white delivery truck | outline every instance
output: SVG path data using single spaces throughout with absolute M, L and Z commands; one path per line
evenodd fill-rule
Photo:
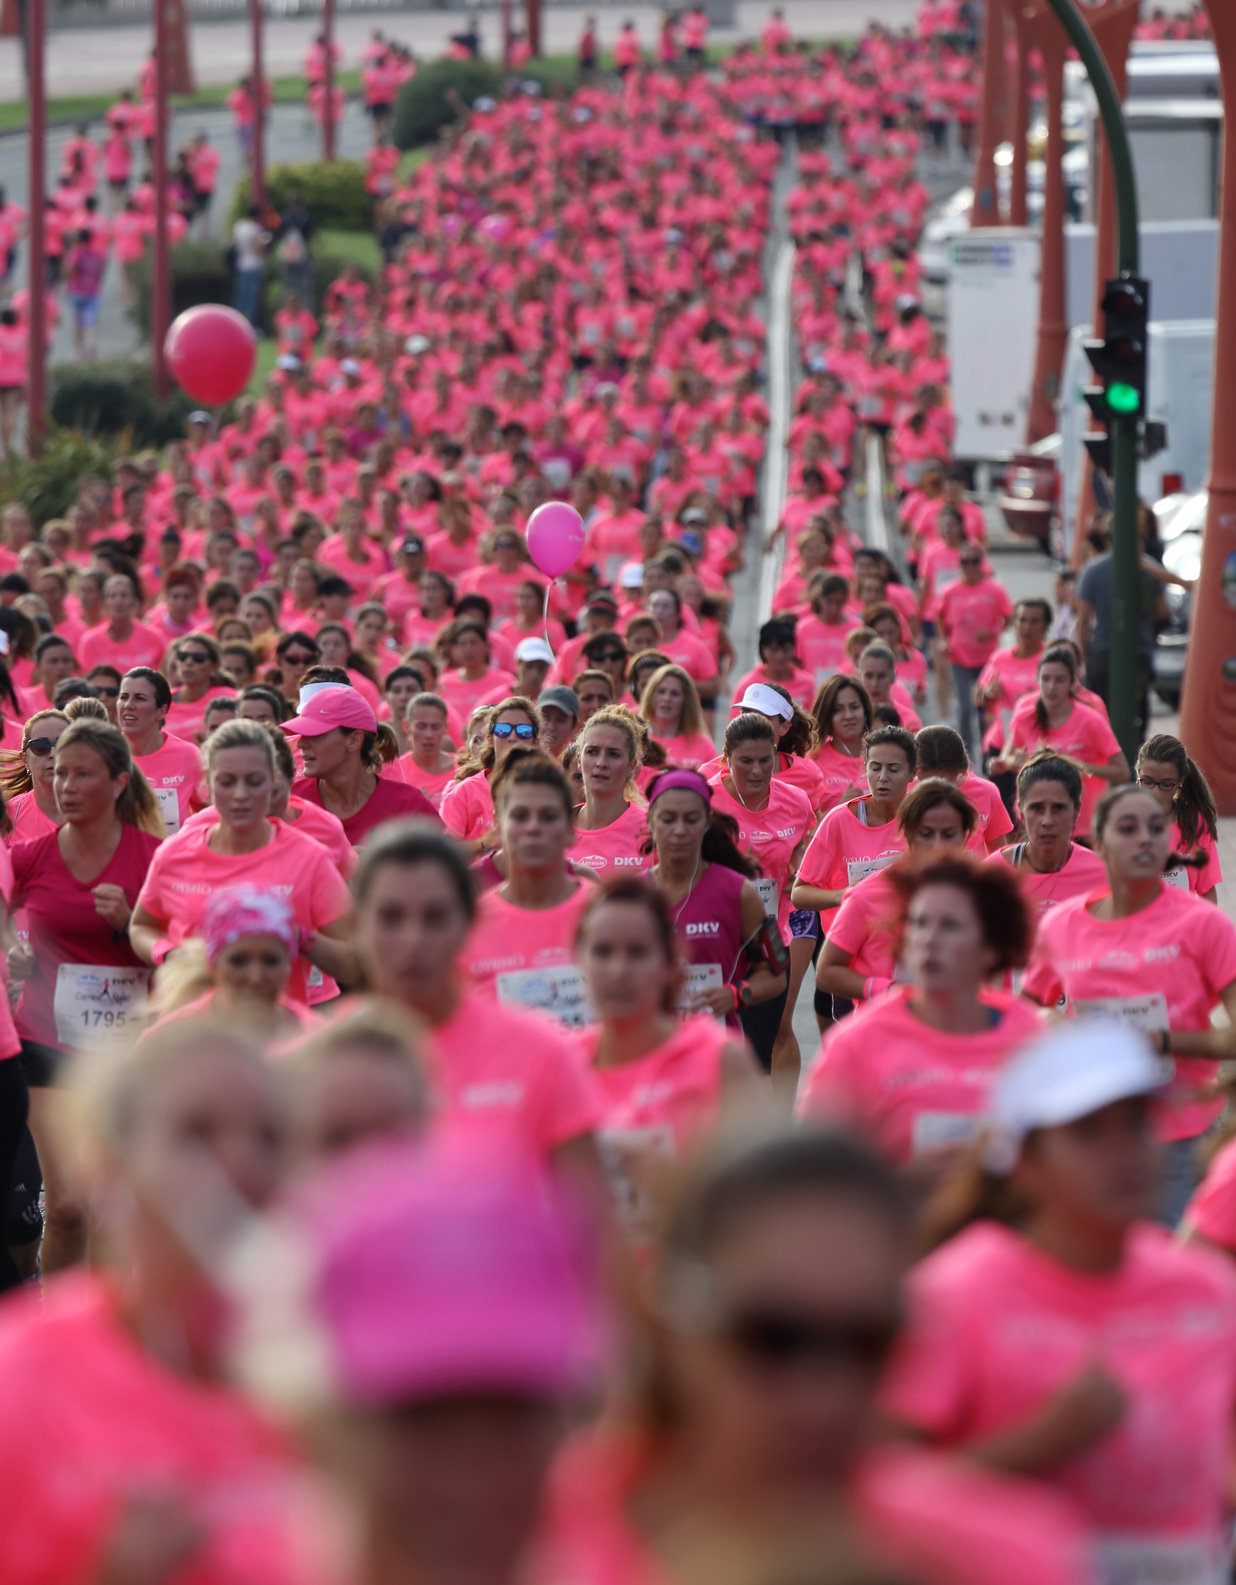
M 962 461 L 1005 461 L 1024 445 L 1035 361 L 1040 287 L 1040 238 L 1035 231 L 1000 226 L 973 230 L 951 242 L 948 296 L 948 338 L 952 367 L 952 398 L 957 424 L 954 452 Z
M 1167 425 L 1167 448 L 1139 465 L 1138 487 L 1141 498 L 1152 504 L 1166 494 L 1203 487 L 1209 470 L 1214 370 L 1215 322 L 1211 320 L 1152 321 L 1149 327 L 1146 419 Z M 1092 334 L 1087 326 L 1071 330 L 1061 389 L 1059 416 L 1061 439 L 1061 508 L 1065 555 L 1071 547 L 1075 530 L 1084 455 L 1083 436 L 1092 428 L 1092 416 L 1080 392 L 1097 381 L 1081 344 Z

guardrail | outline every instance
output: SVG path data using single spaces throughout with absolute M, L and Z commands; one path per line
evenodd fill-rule
M 766 439 L 766 454 L 761 505 L 761 518 L 765 540 L 780 521 L 788 477 L 788 455 L 786 444 L 792 388 L 792 329 L 790 309 L 791 291 L 796 246 L 787 235 L 778 248 L 771 281 L 768 346 L 768 380 L 770 421 Z M 785 539 L 782 533 L 762 554 L 757 618 L 761 623 L 769 616 L 775 591 L 780 581 L 785 555 Z

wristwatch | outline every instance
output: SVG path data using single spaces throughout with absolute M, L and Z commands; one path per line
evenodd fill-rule
M 745 982 L 731 984 L 731 989 L 734 994 L 735 1002 L 735 1012 L 750 1006 L 752 1001 L 752 993 L 749 983 Z

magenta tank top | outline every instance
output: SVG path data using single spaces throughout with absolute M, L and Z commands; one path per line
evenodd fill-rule
M 671 910 L 686 960 L 691 965 L 718 964 L 722 983 L 729 985 L 735 978 L 743 945 L 741 921 L 741 893 L 745 878 L 736 871 L 712 864 L 681 905 Z M 738 1028 L 738 1019 L 732 1016 L 726 1020 Z

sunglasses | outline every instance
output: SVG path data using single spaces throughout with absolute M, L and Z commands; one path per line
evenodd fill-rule
M 106 698 L 114 698 L 118 697 L 119 691 L 119 686 L 96 685 L 91 685 L 94 687 L 96 694 Z
M 303 666 L 307 666 L 314 662 L 316 656 L 305 654 L 300 654 L 294 655 L 288 651 L 283 657 L 283 663 L 292 665 Z
M 606 651 L 598 652 L 594 658 L 598 661 L 619 661 L 625 658 L 623 651 L 619 650 Z
M 206 653 L 198 653 L 180 652 L 178 658 L 181 663 L 188 663 L 201 665 L 211 663 L 211 656 Z
M 963 557 L 959 559 L 960 566 L 982 566 L 982 558 L 978 557 Z
M 753 1310 L 734 1314 L 718 1328 L 716 1335 L 751 1363 L 770 1371 L 790 1371 L 809 1365 L 826 1368 L 848 1366 L 873 1371 L 881 1369 L 900 1331 L 901 1317 L 896 1312 L 881 1316 L 827 1319 L 770 1310 Z
M 493 725 L 491 735 L 496 738 L 503 739 L 509 739 L 512 735 L 522 740 L 532 740 L 535 736 L 535 729 L 531 724 L 525 723 L 516 724 L 505 722 L 500 722 Z
M 40 757 L 45 757 L 53 751 L 57 740 L 44 737 L 30 739 L 25 746 L 26 750 Z

